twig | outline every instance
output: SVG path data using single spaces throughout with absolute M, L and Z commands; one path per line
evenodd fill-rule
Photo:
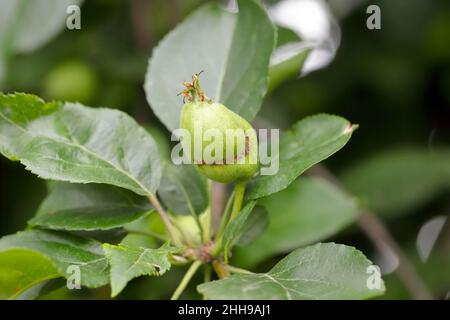
M 236 218 L 241 209 L 244 197 L 245 192 L 246 182 L 245 181 L 241 181 L 236 183 L 235 187 L 234 192 L 230 198 L 229 201 L 231 200 L 231 197 L 233 197 L 233 206 L 230 214 L 228 219 L 228 210 L 229 202 L 227 205 L 224 212 L 219 230 L 216 237 L 216 241 L 212 250 L 212 254 L 215 256 L 219 253 L 222 247 L 223 233 L 227 224 Z M 228 255 L 226 250 L 224 258 L 226 264 L 228 261 Z
M 426 299 L 430 300 L 434 298 L 416 271 L 413 265 L 389 232 L 387 228 L 379 218 L 368 209 L 360 207 L 360 213 L 357 224 L 365 233 L 380 253 L 380 254 L 384 255 L 386 246 L 392 250 L 395 253 L 399 260 L 399 266 L 396 270 L 399 277 L 414 299 L 421 300 Z M 338 187 L 349 196 L 353 197 L 350 191 L 325 167 L 321 165 L 316 165 L 307 172 L 311 175 L 321 176 Z
M 222 279 L 227 277 L 230 275 L 229 270 L 228 270 L 223 262 L 219 260 L 215 260 L 212 264 L 214 270 L 219 278 L 220 279 Z
M 205 264 L 204 271 L 204 283 L 212 281 L 211 280 L 211 276 L 212 270 L 211 265 L 207 264 Z
M 159 201 L 154 195 L 150 195 L 148 198 L 150 202 L 154 207 L 160 216 L 164 223 L 171 239 L 175 245 L 179 246 L 182 244 L 181 243 L 176 235 L 174 228 L 172 224 L 168 215 L 162 207 Z
M 450 215 L 449 213 L 447 220 L 447 221 L 442 232 L 441 233 L 442 244 L 442 248 L 443 252 L 450 252 Z
M 208 200 L 209 204 L 205 214 L 205 227 L 202 229 L 204 230 L 203 239 L 204 243 L 206 243 L 210 241 L 212 236 L 212 215 L 213 195 L 213 181 L 208 179 Z
M 165 6 L 165 12 L 170 12 L 170 14 L 168 17 L 170 20 L 171 27 L 177 24 L 180 20 L 181 19 L 180 4 L 178 0 L 166 0 L 162 2 Z
M 236 183 L 234 191 L 234 197 L 233 206 L 228 220 L 227 216 L 227 212 L 224 212 L 224 214 L 220 229 L 218 235 L 217 233 L 216 241 L 212 250 L 212 253 L 214 256 L 218 254 L 222 248 L 223 236 L 223 232 L 227 224 L 236 218 L 241 209 L 244 197 L 245 191 L 246 181 L 241 181 Z M 228 251 L 225 247 L 224 254 L 224 258 L 225 264 L 228 264 Z M 221 228 L 224 226 L 224 229 Z
M 230 195 L 222 215 L 219 227 L 215 236 L 215 243 L 211 252 L 212 252 L 213 256 L 214 256 L 218 255 L 222 247 L 222 242 L 225 229 L 230 219 L 231 210 L 231 206 L 232 206 L 235 194 L 234 190 L 231 195 Z
M 220 183 L 214 182 L 213 181 L 212 190 L 212 202 L 211 206 L 212 212 L 212 222 L 213 230 L 217 230 L 217 229 L 219 225 L 222 213 L 224 208 L 226 189 L 225 185 Z
M 219 227 L 216 234 L 216 241 L 219 241 L 223 235 L 223 233 L 228 222 L 231 211 L 231 207 L 233 202 L 234 196 L 234 190 L 233 192 L 230 196 L 224 209 L 222 215 Z
M 169 257 L 170 263 L 173 265 L 181 266 L 187 264 L 190 260 L 183 256 L 176 255 L 172 255 L 170 256 Z
M 361 213 L 357 221 L 357 223 L 375 245 L 380 253 L 383 254 L 387 245 L 394 253 L 395 253 L 399 260 L 399 265 L 396 271 L 399 277 L 415 300 L 432 300 L 433 297 L 422 280 L 417 273 L 413 265 L 379 218 L 366 209 L 362 208 Z
M 130 5 L 131 5 L 130 11 L 133 36 L 137 45 L 140 50 L 144 51 L 148 50 L 152 41 L 152 36 L 150 32 L 149 32 L 145 23 L 146 19 L 145 18 L 145 12 L 147 11 L 146 0 L 132 0 Z
M 183 292 L 198 269 L 202 264 L 202 262 L 198 260 L 193 262 L 189 268 L 181 281 L 173 294 L 171 298 L 171 300 L 177 300 L 179 297 Z

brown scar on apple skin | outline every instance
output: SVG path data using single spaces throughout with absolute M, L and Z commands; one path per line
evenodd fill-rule
M 226 159 L 224 160 L 226 161 L 218 161 L 206 162 L 202 159 L 203 160 L 197 160 L 195 163 L 198 165 L 220 165 L 233 164 L 237 161 L 248 155 L 249 155 L 251 147 L 250 144 L 250 137 L 247 135 L 245 135 L 245 144 L 244 153 L 242 154 L 236 155 L 232 160 Z

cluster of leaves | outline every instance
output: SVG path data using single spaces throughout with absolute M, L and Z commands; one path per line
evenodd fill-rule
M 372 264 L 363 254 L 354 248 L 332 243 L 317 244 L 303 248 L 298 248 L 324 239 L 352 223 L 357 217 L 357 204 L 327 181 L 317 178 L 296 179 L 307 169 L 338 151 L 348 142 L 355 127 L 341 117 L 323 114 L 303 119 L 282 135 L 278 156 L 280 169 L 277 175 L 256 177 L 249 182 L 244 205 L 236 219 L 226 223 L 219 239 L 210 225 L 211 203 L 207 182 L 191 165 L 174 166 L 161 160 L 157 145 L 151 135 L 126 114 L 117 110 L 87 107 L 78 103 L 60 102 L 45 102 L 36 96 L 25 94 L 0 94 L 0 152 L 9 159 L 21 162 L 27 169 L 41 178 L 51 180 L 48 195 L 29 224 L 30 229 L 0 239 L 0 298 L 16 298 L 40 284 L 62 277 L 71 278 L 71 266 L 79 267 L 83 287 L 96 288 L 110 283 L 113 297 L 119 294 L 133 278 L 145 275 L 159 276 L 167 272 L 172 264 L 212 264 L 225 273 L 225 278 L 200 285 L 197 290 L 208 299 L 240 298 L 247 299 L 360 299 L 373 297 L 384 293 L 384 286 L 370 290 L 366 284 L 368 266 Z M 204 70 L 203 87 L 211 98 L 223 104 L 250 121 L 254 119 L 269 85 L 270 57 L 276 42 L 276 29 L 258 1 L 239 1 L 239 14 L 229 13 L 215 4 L 204 5 L 166 36 L 155 50 L 150 60 L 145 86 L 148 100 L 155 114 L 170 131 L 178 127 L 181 100 L 176 96 L 183 81 L 200 70 Z M 265 274 L 227 274 L 243 271 L 227 265 L 227 258 L 234 246 L 241 246 L 233 258 L 250 266 L 270 256 L 295 250 Z M 118 231 L 124 236 L 112 241 L 96 241 L 97 232 Z M 206 260 L 197 253 L 212 246 L 217 249 Z M 151 239 L 150 243 L 137 242 L 132 236 L 140 234 Z

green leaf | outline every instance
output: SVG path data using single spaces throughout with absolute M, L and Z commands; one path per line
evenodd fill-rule
M 83 2 L 79 0 L 36 0 L 32 1 L 24 0 L 2 0 L 0 3 L 0 48 L 16 52 L 29 52 L 34 50 L 45 44 L 66 27 L 66 20 L 68 16 L 66 10 L 69 5 L 79 5 Z
M 44 297 L 54 292 L 63 288 L 69 291 L 67 288 L 67 280 L 61 277 L 60 278 L 52 279 L 43 281 L 33 286 L 19 295 L 14 299 L 19 300 L 36 300 Z
M 63 182 L 54 182 L 51 187 L 50 193 L 41 205 L 36 216 L 28 222 L 32 225 L 58 230 L 82 231 L 105 230 L 117 228 L 136 220 L 148 214 L 153 209 L 146 198 L 137 195 L 125 189 L 107 185 L 95 184 L 74 184 Z
M 66 277 L 73 275 L 66 272 L 70 266 L 79 266 L 81 277 L 81 285 L 93 288 L 103 286 L 109 282 L 109 268 L 107 260 L 103 253 L 102 247 L 99 242 L 64 233 L 54 231 L 30 230 L 7 236 L 0 239 L 0 253 L 13 249 L 28 249 L 41 254 L 48 258 L 53 264 L 61 276 Z
M 215 4 L 208 4 L 200 8 L 191 15 L 181 24 L 165 37 L 154 51 L 150 60 L 144 87 L 146 92 L 147 99 L 155 114 L 165 125 L 170 131 L 179 128 L 182 99 L 176 95 L 183 89 L 182 82 L 190 79 L 192 75 L 203 70 L 202 79 L 202 87 L 208 97 L 225 105 L 232 110 L 248 120 L 252 120 L 258 111 L 268 85 L 268 67 L 270 58 L 275 42 L 275 29 L 266 12 L 257 0 L 239 0 L 239 15 L 233 14 L 222 9 Z
M 226 257 L 234 245 L 243 246 L 249 244 L 260 236 L 266 229 L 268 225 L 268 214 L 265 208 L 258 206 L 255 207 L 256 201 L 249 201 L 238 214 L 236 219 L 230 222 L 225 228 L 222 243 L 222 248 L 226 253 Z
M 225 279 L 202 284 L 197 289 L 207 299 L 259 300 L 274 299 L 284 299 L 288 300 L 301 299 L 365 299 L 378 296 L 384 293 L 385 289 L 382 281 L 379 289 L 368 289 L 367 283 L 369 275 L 366 269 L 373 264 L 359 251 L 352 247 L 330 243 L 320 243 L 313 246 L 296 250 L 283 259 L 267 273 L 259 274 L 233 275 Z
M 44 45 L 57 35 L 59 32 L 63 31 L 66 25 L 66 20 L 68 16 L 66 10 L 69 5 L 79 5 L 83 2 L 80 0 L 61 0 L 57 1 L 51 0 L 36 0 L 32 1 L 24 0 L 2 0 L 0 3 L 0 87 L 7 71 L 7 63 L 10 57 L 16 53 L 28 53 L 35 50 Z
M 259 238 L 247 247 L 237 248 L 234 258 L 242 265 L 246 267 L 252 266 L 271 256 L 288 252 L 296 248 L 310 244 L 329 238 L 354 222 L 358 215 L 357 203 L 332 184 L 321 178 L 310 178 L 306 177 L 298 180 L 282 191 L 269 197 L 260 200 L 259 203 L 268 210 L 270 223 L 265 233 Z
M 281 135 L 279 153 L 272 156 L 272 161 L 279 160 L 279 169 L 277 173 L 273 175 L 261 175 L 257 177 L 249 182 L 249 189 L 246 195 L 246 199 L 257 199 L 280 191 L 284 189 L 306 170 L 315 164 L 324 160 L 342 148 L 349 140 L 356 127 L 343 118 L 337 116 L 324 114 L 317 115 L 308 117 L 296 123 L 291 130 Z
M 243 230 L 244 230 L 244 226 L 249 216 L 256 204 L 256 201 L 251 201 L 245 205 L 238 214 L 236 218 L 228 223 L 224 231 L 222 243 L 222 247 L 226 254 L 225 253 L 225 257 L 229 251 L 242 234 Z
M 245 246 L 253 242 L 267 230 L 269 223 L 268 213 L 266 208 L 257 205 L 251 212 L 244 225 L 243 226 L 241 234 L 238 238 L 236 244 L 238 246 Z
M 277 29 L 277 36 L 276 47 L 277 49 L 283 46 L 284 45 L 299 42 L 303 41 L 299 34 L 294 31 L 290 28 L 279 25 L 276 25 Z
M 400 148 L 376 154 L 350 167 L 339 176 L 345 185 L 356 195 L 361 198 L 362 202 L 377 214 L 392 217 L 404 214 L 424 205 L 437 196 L 450 190 L 450 149 Z
M 112 297 L 117 296 L 125 287 L 130 280 L 143 275 L 154 275 L 158 276 L 163 274 L 170 269 L 170 263 L 168 259 L 168 255 L 177 251 L 178 249 L 164 244 L 160 249 L 153 249 L 138 247 L 134 247 L 123 245 L 116 246 L 104 243 L 103 248 L 111 266 L 111 276 Z
M 60 275 L 49 259 L 39 253 L 26 249 L 13 249 L 0 252 L 0 299 L 14 299 L 32 287 L 42 282 L 60 277 Z
M 12 160 L 19 160 L 27 169 L 45 179 L 59 180 L 78 183 L 105 183 L 128 189 L 138 194 L 148 196 L 154 194 L 159 185 L 161 174 L 159 158 L 156 145 L 150 135 L 125 113 L 116 110 L 100 108 L 96 109 L 90 108 L 74 103 L 46 103 L 35 95 L 21 94 L 8 95 L 0 94 L 0 152 Z
M 209 202 L 206 181 L 204 177 L 200 175 L 195 167 L 191 165 L 173 165 L 165 162 L 162 181 L 158 190 L 158 194 L 163 202 L 169 210 L 174 213 L 184 215 L 198 215 L 204 211 L 207 207 Z
M 281 61 L 270 66 L 269 77 L 270 77 L 269 88 L 269 92 L 275 89 L 285 81 L 294 78 L 299 75 L 305 61 L 311 51 L 310 48 L 305 48 L 305 49 L 292 57 L 288 59 Z

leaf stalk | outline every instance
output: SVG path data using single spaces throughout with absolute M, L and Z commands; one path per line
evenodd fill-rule
M 245 187 L 246 183 L 245 181 L 241 181 L 236 183 L 235 189 L 235 193 L 233 206 L 231 214 L 229 221 L 231 221 L 235 219 L 241 209 L 244 197 L 245 191 Z
M 202 264 L 202 262 L 198 260 L 193 262 L 189 268 L 181 281 L 173 294 L 171 298 L 171 300 L 177 300 L 183 292 L 198 269 Z

